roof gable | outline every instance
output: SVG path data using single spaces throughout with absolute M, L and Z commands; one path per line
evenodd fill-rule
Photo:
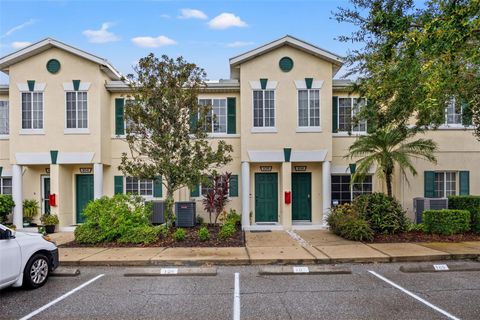
M 296 38 L 289 35 L 283 37 L 234 57 L 230 59 L 230 67 L 237 67 L 241 64 L 245 62 L 267 53 L 276 49 L 282 46 L 287 45 L 298 49 L 313 55 L 330 62 L 334 65 L 334 73 L 340 69 L 344 62 L 342 57 L 333 53 L 318 47 Z
M 47 38 L 42 40 L 5 56 L 0 58 L 0 70 L 5 72 L 8 67 L 47 50 L 54 47 L 64 50 L 70 53 L 100 65 L 101 69 L 113 80 L 120 80 L 122 76 L 107 60 L 84 51 L 51 38 Z

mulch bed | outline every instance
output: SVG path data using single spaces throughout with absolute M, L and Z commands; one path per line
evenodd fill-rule
M 96 244 L 82 244 L 72 241 L 59 246 L 60 247 L 70 248 L 77 247 L 104 247 L 108 248 L 127 247 L 245 247 L 244 234 L 240 227 L 237 227 L 237 231 L 232 238 L 225 240 L 221 240 L 217 238 L 220 227 L 218 226 L 207 226 L 210 234 L 210 240 L 202 242 L 198 238 L 198 230 L 202 227 L 198 225 L 192 228 L 183 228 L 186 232 L 185 240 L 177 242 L 173 240 L 172 235 L 175 229 L 164 239 L 160 239 L 156 242 L 147 245 L 141 244 L 102 243 Z
M 410 242 L 451 242 L 474 241 L 480 241 L 480 235 L 472 233 L 460 234 L 445 236 L 433 234 L 429 234 L 417 231 L 412 231 L 398 234 L 390 235 L 376 235 L 374 238 L 373 243 L 377 243 Z

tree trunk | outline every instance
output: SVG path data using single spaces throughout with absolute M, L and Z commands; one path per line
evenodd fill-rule
M 392 175 L 391 173 L 387 173 L 385 174 L 387 190 L 387 195 L 390 197 L 392 197 L 392 180 L 391 182 Z
M 172 227 L 173 223 L 174 212 L 173 211 L 174 202 L 173 191 L 167 189 L 167 196 L 165 202 L 165 213 L 164 211 L 166 225 L 169 230 Z

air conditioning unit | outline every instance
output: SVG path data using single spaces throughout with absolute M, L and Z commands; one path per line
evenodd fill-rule
M 163 201 L 151 201 L 152 205 L 152 214 L 150 217 L 150 222 L 153 224 L 161 224 L 165 223 L 165 218 L 164 214 L 165 208 L 165 202 Z
M 448 209 L 448 198 L 425 198 L 419 197 L 413 199 L 413 205 L 416 219 L 416 223 L 422 223 L 423 219 L 422 220 L 422 215 L 425 210 L 435 210 Z
M 184 201 L 180 202 L 175 202 L 176 226 L 179 227 L 194 227 L 196 223 L 196 203 L 191 201 Z

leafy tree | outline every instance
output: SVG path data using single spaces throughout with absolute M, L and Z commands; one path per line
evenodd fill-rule
M 458 109 L 462 105 L 464 109 L 463 124 L 475 124 L 477 138 L 480 139 L 480 49 L 480 0 L 427 0 L 423 6 L 415 7 L 414 0 L 351 0 L 352 8 L 340 8 L 333 14 L 337 21 L 353 24 L 356 29 L 351 34 L 339 37 L 339 41 L 358 44 L 358 48 L 350 51 L 346 59 L 346 64 L 349 69 L 347 76 L 358 75 L 358 81 L 355 89 L 363 96 L 368 98 L 369 104 L 357 117 L 369 119 L 369 124 L 381 126 L 391 123 L 402 124 L 412 122 L 419 127 L 437 126 L 445 122 L 445 107 L 454 98 Z
M 349 153 L 346 157 L 353 159 L 360 157 L 356 162 L 357 166 L 355 172 L 352 177 L 353 182 L 361 181 L 370 170 L 375 163 L 376 167 L 377 175 L 385 178 L 388 196 L 392 197 L 392 179 L 394 172 L 395 165 L 399 166 L 402 173 L 406 176 L 405 170 L 409 171 L 414 175 L 418 174 L 412 162 L 412 158 L 423 159 L 436 163 L 436 159 L 434 153 L 437 147 L 436 143 L 430 139 L 421 139 L 413 140 L 413 138 L 418 132 L 418 130 L 402 126 L 389 125 L 384 127 L 379 128 L 369 135 L 358 137 L 354 143 L 349 148 Z
M 204 119 L 209 110 L 198 105 L 198 94 L 205 85 L 205 71 L 194 64 L 189 63 L 182 58 L 172 59 L 165 55 L 158 59 L 153 53 L 140 59 L 132 74 L 127 75 L 131 90 L 131 99 L 125 109 L 125 117 L 127 125 L 126 137 L 130 150 L 130 154 L 123 153 L 119 169 L 125 174 L 142 178 L 151 178 L 162 175 L 162 182 L 166 189 L 166 223 L 170 227 L 173 217 L 173 195 L 175 191 L 185 186 L 194 187 L 201 179 L 202 175 L 211 175 L 215 170 L 231 161 L 232 146 L 221 140 L 214 147 L 207 139 L 207 132 Z

